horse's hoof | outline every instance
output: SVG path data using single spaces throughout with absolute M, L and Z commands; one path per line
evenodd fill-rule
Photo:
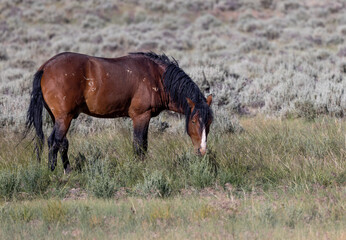
M 72 170 L 69 165 L 65 170 L 64 168 L 64 174 L 69 174 Z

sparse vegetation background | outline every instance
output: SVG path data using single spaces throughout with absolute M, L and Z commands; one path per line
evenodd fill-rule
M 344 119 L 346 106 L 346 4 L 344 0 L 304 1 L 286 0 L 224 0 L 160 1 L 150 0 L 112 1 L 90 0 L 85 1 L 1 0 L 0 5 L 0 239 L 27 238 L 33 239 L 80 238 L 171 238 L 286 239 L 345 239 L 346 160 L 346 123 Z M 205 94 L 212 93 L 215 118 L 208 141 L 209 154 L 202 159 L 194 156 L 189 138 L 184 132 L 184 121 L 177 114 L 165 113 L 151 121 L 148 158 L 143 162 L 136 160 L 132 152 L 132 123 L 126 119 L 97 119 L 82 115 L 73 122 L 68 136 L 70 140 L 70 157 L 74 170 L 70 175 L 63 175 L 61 161 L 53 174 L 47 170 L 47 148 L 40 165 L 36 161 L 32 144 L 29 138 L 21 142 L 30 95 L 33 75 L 41 64 L 63 50 L 106 57 L 118 57 L 134 51 L 153 51 L 173 56 L 198 85 Z M 48 114 L 44 113 L 45 136 L 52 128 Z

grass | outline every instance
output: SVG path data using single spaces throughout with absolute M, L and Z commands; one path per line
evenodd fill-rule
M 345 185 L 345 166 L 344 161 L 346 157 L 345 136 L 345 121 L 326 117 L 310 121 L 299 119 L 284 120 L 261 117 L 241 119 L 241 125 L 243 130 L 235 133 L 224 131 L 216 120 L 208 139 L 209 154 L 202 158 L 197 157 L 192 151 L 192 147 L 189 139 L 182 129 L 168 133 L 161 133 L 151 129 L 149 139 L 149 153 L 144 161 L 137 160 L 133 154 L 131 137 L 127 125 L 118 129 L 102 130 L 89 134 L 87 140 L 83 135 L 76 132 L 69 137 L 71 146 L 69 153 L 71 163 L 76 171 L 62 179 L 62 168 L 60 160 L 57 171 L 53 173 L 47 172 L 47 151 L 43 155 L 42 163 L 37 165 L 31 146 L 26 141 L 14 148 L 18 140 L 15 134 L 1 139 L 0 166 L 1 180 L 8 190 L 3 187 L 1 191 L 7 191 L 10 197 L 16 185 L 23 191 L 34 195 L 45 194 L 50 187 L 68 187 L 77 183 L 82 187 L 97 195 L 96 191 L 109 192 L 109 197 L 113 195 L 112 189 L 122 187 L 132 189 L 140 189 L 146 192 L 150 192 L 150 188 L 165 192 L 176 193 L 181 189 L 189 187 L 200 189 L 217 184 L 223 186 L 227 183 L 248 191 L 255 187 L 269 189 L 273 187 L 284 186 L 291 188 L 302 187 L 308 189 L 315 184 L 326 187 L 333 185 Z
M 303 192 L 288 192 L 284 191 L 263 193 L 244 193 L 236 194 L 231 190 L 207 191 L 197 194 L 178 195 L 168 199 L 146 199 L 131 197 L 121 200 L 105 200 L 97 199 L 60 201 L 56 199 L 18 202 L 13 202 L 1 207 L 0 216 L 1 227 L 0 234 L 1 239 L 25 238 L 36 239 L 68 239 L 72 238 L 91 239 L 95 238 L 110 239 L 118 238 L 127 239 L 150 239 L 154 237 L 165 239 L 177 238 L 182 239 L 200 238 L 255 239 L 261 238 L 280 239 L 342 239 L 346 234 L 344 226 L 346 219 L 342 213 L 345 207 L 344 198 L 346 193 L 340 189 L 324 188 L 319 188 L 309 195 Z
M 183 133 L 183 123 L 180 131 L 162 132 L 150 129 L 148 157 L 143 161 L 137 160 L 133 154 L 129 128 L 127 124 L 109 130 L 103 129 L 89 134 L 87 139 L 78 129 L 69 136 L 71 165 L 76 169 L 69 175 L 63 175 L 61 161 L 53 174 L 47 170 L 47 155 L 45 151 L 41 165 L 37 164 L 31 146 L 24 142 L 14 148 L 18 140 L 18 135 L 9 135 L 1 140 L 0 163 L 1 198 L 0 225 L 0 239 L 29 237 L 34 238 L 112 238 L 117 237 L 129 239 L 138 238 L 219 238 L 242 239 L 268 238 L 281 239 L 341 239 L 345 237 L 345 210 L 346 184 L 345 161 L 346 157 L 345 134 L 346 125 L 344 120 L 326 117 L 320 117 L 313 120 L 301 119 L 287 119 L 283 120 L 258 116 L 254 118 L 241 118 L 238 122 L 237 131 L 226 131 L 218 125 L 226 119 L 216 119 L 208 139 L 209 154 L 202 158 L 195 156 L 187 135 Z

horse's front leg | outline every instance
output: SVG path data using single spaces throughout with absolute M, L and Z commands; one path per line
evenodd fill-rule
M 151 112 L 149 111 L 142 114 L 132 117 L 134 130 L 133 133 L 133 140 L 134 150 L 137 155 L 141 157 L 144 157 L 148 147 L 148 132 L 149 124 L 151 116 Z

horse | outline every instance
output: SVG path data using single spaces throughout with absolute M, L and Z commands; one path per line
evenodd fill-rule
M 70 172 L 71 168 L 68 158 L 68 151 L 69 143 L 66 136 L 72 120 L 77 118 L 81 113 L 100 118 L 130 117 L 133 122 L 133 145 L 135 153 L 140 156 L 144 156 L 148 147 L 148 130 L 150 119 L 164 110 L 168 110 L 183 114 L 186 118 L 186 130 L 192 141 L 196 153 L 203 156 L 207 151 L 207 138 L 213 118 L 213 113 L 210 107 L 212 100 L 212 94 L 205 98 L 196 84 L 179 66 L 178 62 L 173 57 L 169 58 L 165 54 L 159 55 L 153 52 L 140 52 L 130 53 L 126 56 L 115 58 L 104 58 L 69 52 L 64 52 L 53 57 L 44 63 L 34 75 L 30 103 L 27 113 L 25 127 L 25 135 L 34 127 L 37 140 L 36 149 L 37 158 L 39 162 L 43 146 L 44 138 L 42 127 L 42 114 L 43 106 L 47 110 L 54 124 L 53 129 L 48 139 L 48 166 L 53 172 L 56 167 L 58 151 L 60 154 L 65 172 Z

